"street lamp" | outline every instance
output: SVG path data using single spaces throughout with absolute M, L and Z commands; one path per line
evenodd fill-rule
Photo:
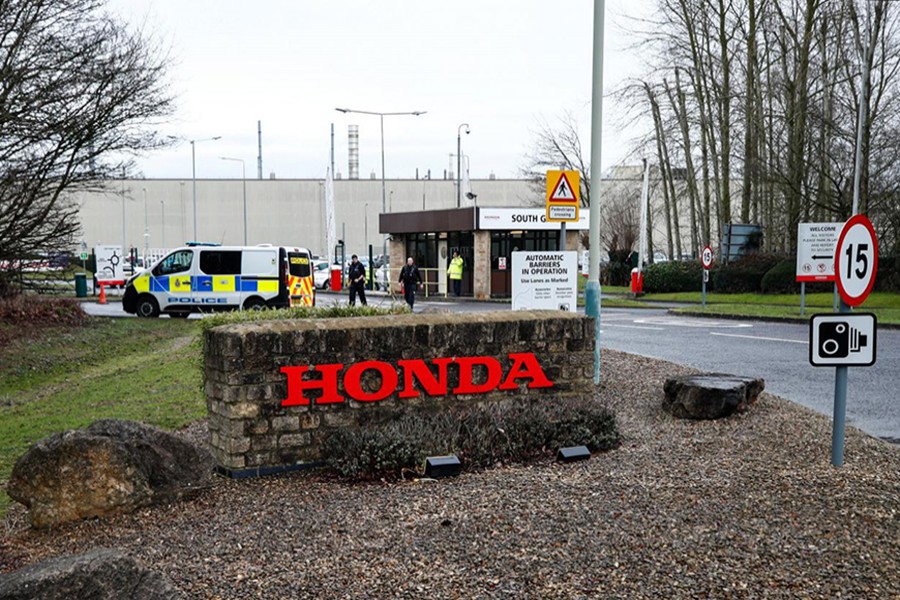
M 461 207 L 461 133 L 463 126 L 465 129 L 465 133 L 470 135 L 470 129 L 468 123 L 463 123 L 458 128 L 457 169 L 457 208 Z
M 358 110 L 346 108 L 336 108 L 335 110 L 346 114 L 353 113 L 375 115 L 380 117 L 381 136 L 381 153 L 382 171 L 381 175 L 382 189 L 382 212 L 387 213 L 387 206 L 385 180 L 385 164 L 384 141 L 384 128 L 383 124 L 385 116 L 420 116 L 428 111 L 396 112 L 381 112 Z M 387 257 L 387 237 L 385 236 L 383 243 L 383 254 Z
M 241 162 L 242 168 L 243 201 L 243 214 L 244 236 L 244 246 L 248 245 L 247 209 L 246 177 L 245 166 L 245 160 L 238 158 L 224 157 L 220 157 L 221 160 Z
M 198 142 L 219 140 L 222 136 L 216 136 L 214 137 L 194 140 L 190 140 L 192 152 L 192 175 L 193 197 L 193 231 L 194 241 L 198 241 L 197 193 L 196 186 L 196 171 L 195 148 L 195 144 Z
M 147 191 L 146 187 L 142 187 L 143 196 L 145 213 L 145 221 L 144 244 L 144 261 L 146 265 L 146 263 L 149 252 L 149 241 L 150 237 L 149 230 L 148 207 L 147 195 Z

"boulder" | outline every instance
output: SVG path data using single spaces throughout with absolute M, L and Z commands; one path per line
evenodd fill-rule
M 723 374 L 703 374 L 677 377 L 667 379 L 664 385 L 665 398 L 663 402 L 663 409 L 678 418 L 693 419 L 715 419 L 728 416 L 736 412 L 746 411 L 764 389 L 764 379 Z
M 0 577 L 0 600 L 68 600 L 76 598 L 88 598 L 95 600 L 160 600 L 180 599 L 184 597 L 161 574 L 148 570 L 129 557 L 110 549 L 97 549 L 82 555 L 58 557 L 37 563 Z
M 192 494 L 210 484 L 215 461 L 209 451 L 174 434 L 136 422 L 108 419 L 95 422 L 86 428 L 55 434 L 36 443 L 16 462 L 8 486 L 8 496 L 28 507 L 31 525 L 41 528 L 81 519 L 132 511 L 139 507 L 172 500 Z

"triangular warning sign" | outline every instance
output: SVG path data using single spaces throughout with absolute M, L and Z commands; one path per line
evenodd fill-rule
M 565 173 L 561 173 L 559 180 L 549 198 L 549 202 L 577 202 L 577 199 Z

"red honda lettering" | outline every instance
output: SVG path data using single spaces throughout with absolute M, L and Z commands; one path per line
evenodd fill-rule
M 419 390 L 414 388 L 413 383 L 416 378 L 428 396 L 440 396 L 448 394 L 447 371 L 447 365 L 451 363 L 452 359 L 441 358 L 432 360 L 432 363 L 438 366 L 438 377 L 434 376 L 423 359 L 399 360 L 398 365 L 404 369 L 404 384 L 398 398 L 412 398 L 420 395 Z
M 488 392 L 496 388 L 500 383 L 502 375 L 502 370 L 499 361 L 492 357 L 462 357 L 456 359 L 459 366 L 459 386 L 453 390 L 453 394 L 476 394 Z M 473 383 L 473 367 L 476 365 L 484 366 L 487 374 L 485 382 L 477 385 Z
M 518 385 L 515 380 L 522 379 L 530 379 L 527 388 L 540 388 L 553 387 L 553 383 L 547 378 L 536 358 L 533 353 L 519 353 L 508 355 L 513 362 L 505 381 L 498 388 L 502 390 L 510 390 L 517 389 Z
M 344 378 L 344 387 L 348 395 L 353 399 L 364 402 L 373 402 L 383 400 L 395 391 L 398 383 L 398 376 L 393 366 L 387 363 L 378 361 L 366 361 L 349 366 Z M 378 371 L 381 376 L 381 387 L 375 392 L 368 394 L 362 389 L 361 382 L 362 373 L 369 369 Z
M 322 395 L 316 400 L 316 404 L 339 403 L 345 399 L 337 393 L 338 385 L 338 374 L 343 367 L 342 363 L 316 366 L 314 371 L 322 373 L 321 379 L 304 379 L 303 375 L 309 371 L 309 366 L 295 366 L 281 367 L 280 371 L 287 376 L 287 398 L 281 402 L 281 406 L 290 406 L 309 405 L 310 401 L 303 393 L 307 389 L 322 389 Z

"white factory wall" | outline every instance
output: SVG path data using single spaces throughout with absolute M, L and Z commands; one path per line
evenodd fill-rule
M 145 245 L 145 227 L 149 230 L 149 248 L 172 248 L 194 239 L 192 181 L 175 179 L 131 179 L 107 182 L 104 192 L 78 193 L 72 197 L 79 204 L 84 241 L 90 247 L 104 244 L 123 245 L 123 197 L 124 201 L 124 246 L 142 249 Z M 324 180 L 254 180 L 246 180 L 248 244 L 305 245 L 315 253 L 325 254 Z M 380 179 L 370 180 L 338 180 L 334 182 L 337 237 L 341 238 L 344 225 L 348 253 L 365 254 L 366 234 L 375 254 L 381 253 L 382 237 L 378 230 L 378 216 L 382 211 L 382 188 Z M 243 243 L 243 195 L 242 180 L 197 180 L 198 240 L 238 246 Z M 456 207 L 456 184 L 450 180 L 386 180 L 385 187 L 388 212 L 403 212 Z M 544 197 L 524 180 L 472 180 L 471 185 L 479 206 L 541 206 Z

